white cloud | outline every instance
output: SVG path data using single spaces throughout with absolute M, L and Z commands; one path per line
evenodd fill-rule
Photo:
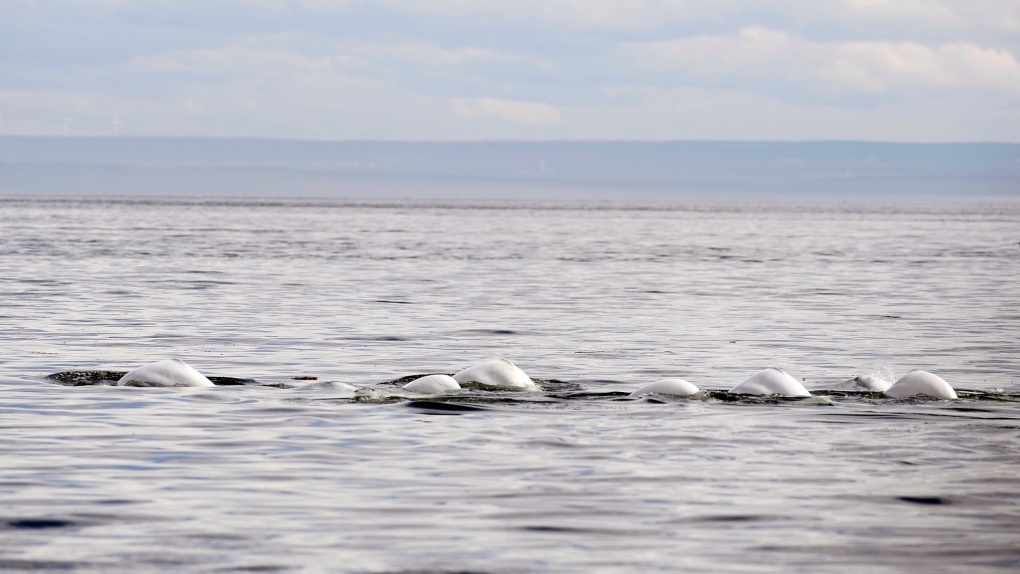
M 663 71 L 685 70 L 708 75 L 725 75 L 741 71 L 752 73 L 759 71 L 758 65 L 769 63 L 782 63 L 806 53 L 808 43 L 794 39 L 784 32 L 755 27 L 746 27 L 734 36 L 698 36 L 658 42 L 625 44 L 620 47 L 621 53 L 632 58 L 637 65 L 650 70 Z
M 759 140 L 817 140 L 834 139 L 833 134 L 839 134 L 838 139 L 897 141 L 964 141 L 976 139 L 976 128 L 1004 139 L 1019 131 L 1009 126 L 988 126 L 972 120 L 961 122 L 958 117 L 932 113 L 940 107 L 924 101 L 895 103 L 875 109 L 863 108 L 849 109 L 823 104 L 809 105 L 785 103 L 753 93 L 727 89 L 677 88 L 671 89 L 647 88 L 642 106 L 625 108 L 604 106 L 571 110 L 571 137 L 578 139 L 603 138 L 636 139 L 743 140 L 751 130 Z M 951 104 L 958 104 L 959 98 L 949 98 Z M 1020 114 L 1013 113 L 1009 116 L 1020 118 Z
M 835 84 L 866 92 L 882 92 L 932 88 L 941 89 L 969 89 L 998 91 L 1020 95 L 1020 66 L 1010 52 L 960 43 L 934 47 L 908 42 L 901 43 L 879 42 L 850 42 L 828 47 L 827 61 L 819 75 Z
M 958 30 L 977 27 L 1008 31 L 1020 30 L 1020 2 L 1012 0 L 780 0 L 764 3 L 759 0 L 718 0 L 710 2 L 686 0 L 378 0 L 394 12 L 478 22 L 522 23 L 552 25 L 571 30 L 662 30 L 674 25 L 696 23 L 713 25 L 741 23 L 741 17 L 749 13 L 762 17 L 782 18 L 791 22 L 810 23 L 832 23 L 844 29 L 855 24 L 871 26 L 877 23 L 893 23 L 907 29 L 925 28 Z M 326 0 L 300 0 L 304 5 L 323 7 L 330 3 Z
M 1020 3 L 1013 0 L 831 0 L 826 2 L 829 14 L 832 19 L 850 18 L 871 21 L 897 21 L 908 25 L 912 24 L 917 25 L 933 24 L 950 29 L 961 29 L 973 27 L 981 27 L 1007 31 L 1020 31 Z
M 121 67 L 126 72 L 150 74 L 178 73 L 230 75 L 242 72 L 259 72 L 259 75 L 272 75 L 282 72 L 288 75 L 300 73 L 329 73 L 338 66 L 346 65 L 356 60 L 347 55 L 311 57 L 296 53 L 257 48 L 240 45 L 231 45 L 220 48 L 192 50 L 175 50 L 152 56 L 134 57 Z
M 678 24 L 723 25 L 735 26 L 769 24 L 761 18 L 805 24 L 828 23 L 843 29 L 893 23 L 906 30 L 960 30 L 978 28 L 1006 31 L 1020 31 L 1020 2 L 1009 0 L 776 0 L 766 3 L 759 0 L 716 0 L 711 2 L 688 0 L 377 0 L 368 3 L 361 0 L 225 0 L 211 3 L 204 0 L 177 0 L 173 2 L 155 2 L 148 0 L 4 0 L 5 9 L 27 9 L 60 14 L 73 9 L 76 16 L 90 17 L 137 11 L 156 16 L 153 21 L 166 20 L 157 16 L 166 15 L 176 25 L 181 14 L 226 10 L 236 17 L 298 15 L 314 19 L 330 15 L 347 15 L 365 9 L 415 18 L 436 18 L 439 23 L 475 26 L 549 26 L 565 30 L 665 30 Z M 759 21 L 747 21 L 748 13 Z
M 688 75 L 689 82 L 707 78 L 724 80 L 734 85 L 749 81 L 774 80 L 800 83 L 804 87 L 869 93 L 902 92 L 936 89 L 973 90 L 1020 94 L 1020 66 L 1010 51 L 962 43 L 929 46 L 914 42 L 863 41 L 843 42 L 813 42 L 791 36 L 785 32 L 759 28 L 744 28 L 734 36 L 701 36 L 667 41 L 624 45 L 620 50 L 621 56 L 639 67 L 656 72 L 677 72 Z
M 419 41 L 403 41 L 398 43 L 366 43 L 348 48 L 364 58 L 374 58 L 411 63 L 436 68 L 456 68 L 479 63 L 523 63 L 538 69 L 555 70 L 555 65 L 536 57 L 469 46 L 453 49 L 447 49 L 429 42 Z
M 120 118 L 124 135 L 192 135 L 388 139 L 665 138 L 763 138 L 1020 139 L 1020 0 L 721 0 L 335 0 L 1 0 L 0 37 L 18 58 L 0 59 L 0 100 L 6 133 L 60 133 L 66 116 L 74 134 L 110 132 L 110 117 Z
M 560 111 L 555 107 L 546 103 L 508 100 L 489 98 L 479 98 L 475 99 L 451 99 L 451 108 L 457 115 L 468 118 L 496 118 L 509 122 L 537 126 L 563 123 Z

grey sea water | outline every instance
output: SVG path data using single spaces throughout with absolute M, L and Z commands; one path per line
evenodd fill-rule
M 58 198 L 3 197 L 0 211 L 0 570 L 107 572 L 670 572 L 998 572 L 1020 568 L 1020 206 L 1014 204 L 620 203 Z M 414 374 L 450 373 L 492 357 L 508 357 L 544 386 L 541 392 L 468 391 L 441 397 L 413 397 L 387 382 Z M 247 383 L 203 390 L 61 385 L 46 375 L 67 371 L 122 370 L 174 356 L 208 375 L 245 379 Z M 820 397 L 807 400 L 748 400 L 713 392 L 696 398 L 626 398 L 639 384 L 679 376 L 705 389 L 726 390 L 766 365 L 784 368 Z M 833 390 L 851 376 L 873 373 L 893 377 L 917 367 L 935 372 L 962 391 L 960 401 L 896 400 Z

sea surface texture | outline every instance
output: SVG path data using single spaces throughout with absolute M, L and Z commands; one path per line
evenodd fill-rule
M 1007 572 L 1020 566 L 1020 205 L 926 204 L 375 202 L 327 200 L 4 198 L 0 210 L 0 570 L 43 572 L 487 572 Z M 477 387 L 429 397 L 403 391 L 397 379 L 456 371 L 498 356 L 513 360 L 542 390 L 514 392 Z M 847 389 L 845 380 L 865 373 L 891 380 L 917 367 L 938 374 L 959 390 L 959 400 L 897 399 Z M 225 384 L 214 388 L 115 387 L 101 380 L 166 357 L 179 359 Z M 806 399 L 742 397 L 723 392 L 769 365 L 785 369 L 816 395 Z M 667 377 L 681 377 L 708 391 L 692 397 L 627 396 L 640 385 Z

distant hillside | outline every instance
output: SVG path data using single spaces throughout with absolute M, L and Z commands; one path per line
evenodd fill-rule
M 749 142 L 327 142 L 249 139 L 153 138 L 68 138 L 0 136 L 0 194 L 211 195 L 478 198 L 705 199 L 719 198 L 908 200 L 927 198 L 960 199 L 967 198 L 1020 199 L 1020 144 L 910 144 L 851 142 L 755 143 Z

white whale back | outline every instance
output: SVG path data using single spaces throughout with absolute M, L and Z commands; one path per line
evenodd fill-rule
M 136 381 L 154 386 L 199 387 L 215 387 L 211 381 L 196 370 L 179 359 L 168 359 L 148 364 L 137 368 L 127 373 L 116 384 L 121 387 L 130 381 Z
M 435 374 L 418 378 L 404 385 L 402 388 L 420 394 L 438 394 L 461 389 L 460 384 L 451 376 L 440 374 Z
M 952 386 L 940 377 L 929 372 L 921 370 L 913 370 L 899 379 L 883 393 L 887 396 L 893 398 L 902 398 L 921 395 L 944 399 L 954 399 L 959 398 Z
M 729 392 L 737 394 L 768 395 L 779 395 L 791 397 L 802 397 L 811 396 L 804 386 L 794 378 L 778 368 L 770 367 L 761 371 L 732 388 Z
M 453 379 L 461 385 L 472 382 L 498 387 L 533 389 L 538 388 L 527 374 L 507 359 L 495 359 L 467 368 L 453 375 Z
M 688 396 L 693 395 L 699 392 L 699 388 L 686 380 L 675 378 L 666 378 L 644 385 L 629 395 L 632 397 L 638 397 L 645 394 L 655 393 L 667 395 Z

